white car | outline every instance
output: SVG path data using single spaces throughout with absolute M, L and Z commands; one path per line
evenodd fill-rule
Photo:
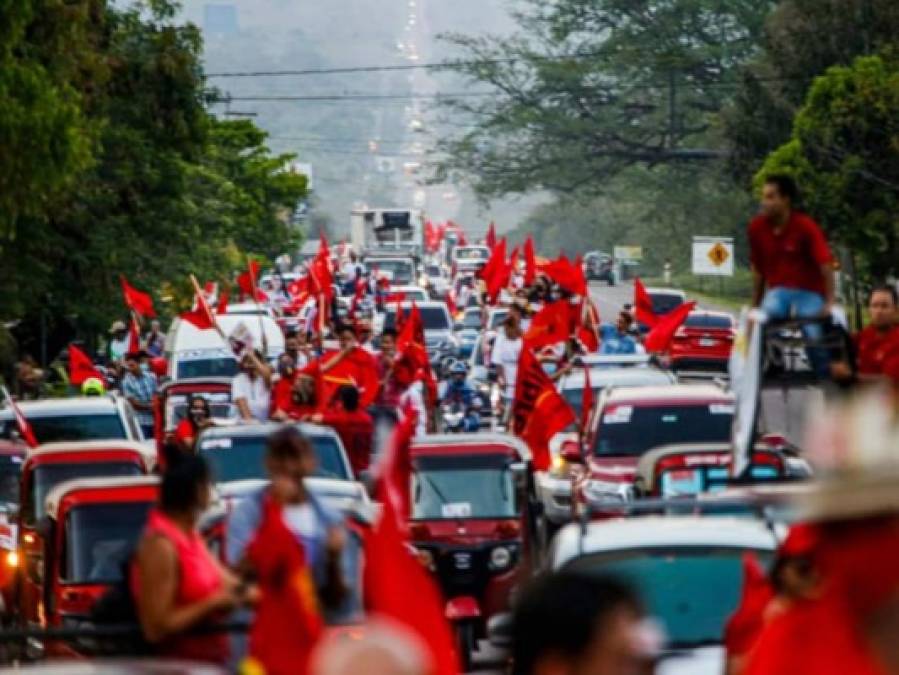
M 659 622 L 667 637 L 669 651 L 655 672 L 659 675 L 719 675 L 724 672 L 725 650 L 722 644 L 725 623 L 739 603 L 743 585 L 743 555 L 754 553 L 765 569 L 771 561 L 779 541 L 764 521 L 751 518 L 691 516 L 644 516 L 592 522 L 582 529 L 580 524 L 570 524 L 559 532 L 549 552 L 548 564 L 553 569 L 614 576 L 633 586 L 644 604 L 649 615 Z

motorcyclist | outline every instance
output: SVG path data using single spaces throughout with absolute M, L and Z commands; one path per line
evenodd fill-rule
M 450 366 L 449 371 L 450 377 L 447 383 L 446 390 L 441 401 L 443 407 L 453 407 L 460 406 L 464 411 L 462 422 L 462 431 L 467 432 L 477 432 L 480 427 L 480 416 L 478 410 L 480 400 L 476 392 L 467 381 L 467 367 L 463 362 L 458 361 Z

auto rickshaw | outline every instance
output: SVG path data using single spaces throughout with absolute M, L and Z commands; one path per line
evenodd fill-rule
M 505 434 L 479 434 L 470 436 L 434 435 L 416 439 L 411 448 L 412 469 L 410 538 L 422 562 L 436 577 L 446 599 L 446 615 L 455 627 L 460 658 L 467 671 L 479 639 L 486 635 L 486 624 L 490 617 L 508 610 L 508 601 L 512 590 L 536 556 L 536 523 L 539 507 L 534 492 L 529 449 L 521 440 Z
M 174 380 L 163 383 L 159 388 L 154 398 L 154 435 L 157 445 L 157 450 L 161 453 L 163 444 L 174 432 L 178 424 L 184 417 L 187 411 L 188 401 L 192 395 L 199 394 L 208 400 L 213 418 L 230 418 L 234 416 L 234 408 L 231 398 L 231 389 L 232 377 L 206 377 Z
M 18 544 L 17 546 L 21 473 L 27 447 L 21 443 L 9 441 L 0 441 L 0 600 L 2 604 L 2 614 L 11 614 L 15 597 L 14 593 L 16 573 L 19 563 Z
M 18 567 L 15 609 L 21 624 L 41 624 L 40 607 L 44 545 L 37 526 L 46 514 L 45 509 L 46 497 L 58 484 L 79 478 L 141 476 L 149 474 L 154 465 L 153 453 L 140 443 L 122 440 L 110 441 L 62 442 L 45 444 L 28 453 L 22 469 L 18 535 Z
M 67 481 L 53 488 L 45 500 L 46 514 L 39 525 L 43 542 L 43 565 L 38 569 L 41 579 L 41 595 L 38 614 L 44 627 L 74 627 L 89 623 L 92 607 L 113 585 L 121 581 L 123 565 L 134 550 L 150 511 L 158 501 L 159 479 L 153 476 L 88 478 Z M 53 654 L 84 653 L 80 648 L 55 643 L 43 646 Z
M 662 446 L 646 452 L 639 461 L 634 482 L 634 495 L 639 498 L 662 498 L 692 496 L 725 490 L 731 482 L 730 469 L 732 458 L 731 448 L 727 445 L 705 443 L 701 444 L 682 444 Z M 742 482 L 759 484 L 804 479 L 810 477 L 811 469 L 805 460 L 765 444 L 757 444 L 751 456 L 750 470 Z

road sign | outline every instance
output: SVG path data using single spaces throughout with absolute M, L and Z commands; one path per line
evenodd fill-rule
M 723 276 L 734 276 L 734 248 L 733 239 L 729 237 L 704 237 L 698 236 L 693 238 L 692 255 L 692 271 L 694 275 Z
M 642 246 L 615 246 L 613 250 L 613 256 L 617 262 L 640 262 L 643 258 Z

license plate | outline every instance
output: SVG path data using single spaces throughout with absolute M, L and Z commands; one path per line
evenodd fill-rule
M 470 570 L 472 565 L 472 558 L 470 553 L 458 552 L 454 554 L 454 558 L 455 568 L 458 570 Z
M 712 347 L 717 346 L 718 340 L 713 339 L 709 338 L 700 338 L 699 341 L 699 347 Z

